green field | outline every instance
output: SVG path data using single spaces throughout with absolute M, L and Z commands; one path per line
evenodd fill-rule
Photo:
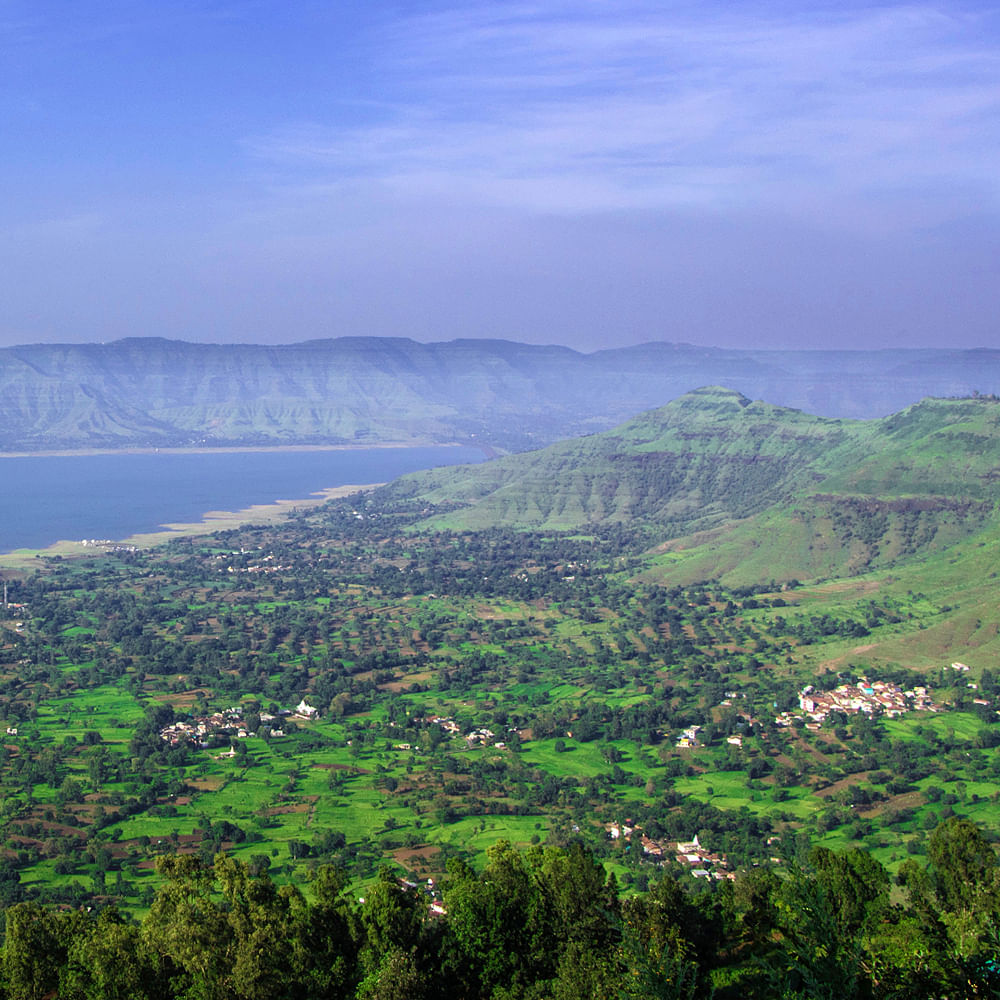
M 1000 528 L 984 487 L 997 408 L 986 401 L 929 402 L 890 420 L 847 425 L 794 414 L 715 390 L 693 395 L 611 433 L 472 469 L 413 476 L 379 492 L 300 512 L 270 526 L 249 524 L 136 552 L 41 560 L 8 582 L 18 612 L 0 620 L 0 725 L 9 730 L 0 759 L 0 822 L 13 893 L 74 906 L 93 893 L 139 910 L 148 904 L 154 856 L 172 850 L 207 858 L 224 849 L 293 883 L 327 863 L 365 885 L 383 865 L 437 879 L 456 856 L 481 869 L 491 843 L 584 843 L 618 873 L 625 889 L 648 881 L 679 842 L 698 835 L 723 869 L 789 865 L 807 842 L 867 848 L 893 869 L 925 852 L 930 830 L 949 816 L 969 817 L 999 837 L 996 749 L 1000 744 L 1000 633 L 995 570 Z M 930 690 L 936 709 L 893 718 L 837 709 L 816 727 L 797 708 L 805 685 L 825 693 L 862 678 Z M 629 843 L 613 843 L 607 830 L 622 822 L 638 831 Z M 961 477 L 941 435 L 967 456 Z M 490 523 L 486 531 L 457 530 L 468 516 Z M 312 719 L 291 715 L 303 699 L 318 712 Z M 588 530 L 557 530 L 585 512 Z M 690 465 L 676 469 L 677 449 L 690 451 Z M 684 731 L 698 733 L 695 747 L 678 745 Z M 745 476 L 748 453 L 761 458 Z

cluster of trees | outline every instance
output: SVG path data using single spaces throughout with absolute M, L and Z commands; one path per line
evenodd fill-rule
M 73 884 L 51 879 L 48 858 L 61 865 L 59 874 L 103 875 L 65 840 L 114 855 L 101 895 L 135 888 L 128 876 L 136 845 L 118 841 L 121 820 L 142 815 L 177 818 L 176 831 L 191 829 L 199 812 L 183 799 L 207 764 L 207 753 L 189 745 L 172 747 L 158 736 L 171 713 L 161 695 L 195 691 L 195 703 L 176 702 L 179 717 L 252 698 L 272 714 L 305 696 L 337 725 L 336 736 L 292 731 L 255 755 L 240 741 L 234 769 L 270 765 L 275 756 L 306 760 L 314 749 L 346 748 L 357 762 L 346 797 L 373 772 L 400 827 L 335 850 L 312 844 L 289 861 L 320 858 L 367 870 L 378 852 L 437 841 L 435 825 L 490 814 L 536 814 L 549 832 L 561 823 L 582 830 L 597 853 L 610 850 L 603 827 L 641 787 L 646 796 L 628 811 L 645 829 L 680 838 L 707 831 L 734 863 L 749 864 L 766 856 L 768 835 L 785 826 L 867 839 L 890 829 L 895 849 L 921 852 L 933 823 L 957 812 L 986 812 L 974 780 L 994 780 L 1000 771 L 990 748 L 1000 741 L 993 705 L 969 705 L 984 721 L 974 742 L 930 727 L 913 740 L 891 740 L 877 721 L 833 715 L 820 733 L 774 726 L 774 712 L 794 707 L 801 681 L 791 663 L 798 644 L 899 620 L 907 611 L 884 597 L 849 612 L 811 616 L 785 607 L 772 582 L 728 591 L 717 582 L 669 588 L 635 581 L 627 532 L 609 524 L 588 537 L 495 530 L 407 534 L 429 506 L 382 496 L 366 501 L 359 521 L 352 498 L 269 529 L 248 527 L 122 557 L 60 562 L 10 585 L 10 599 L 27 604 L 25 632 L 5 631 L 0 646 L 0 718 L 21 731 L 15 746 L 0 747 L 0 831 L 9 842 L 7 861 L 37 900 L 69 901 Z M 156 699 L 127 742 L 93 732 L 94 746 L 54 731 L 46 702 L 66 726 L 95 725 L 86 694 L 104 686 L 131 697 L 120 701 L 129 721 L 147 696 Z M 674 781 L 708 771 L 745 771 L 747 793 L 776 804 L 762 813 L 711 809 L 673 791 Z M 467 762 L 460 742 L 426 719 L 434 714 L 453 715 L 463 731 L 488 725 L 507 746 L 490 766 Z M 804 786 L 821 787 L 844 779 L 852 786 L 809 820 L 779 805 Z M 941 800 L 893 802 L 934 774 L 945 788 Z M 245 813 L 231 817 L 267 841 L 278 821 Z M 676 751 L 675 732 L 700 725 L 698 752 Z M 557 759 L 530 753 L 543 740 L 559 741 Z M 980 693 L 995 698 L 1000 684 L 986 671 Z M 551 699 L 555 679 L 582 692 Z M 515 682 L 535 688 L 512 704 L 508 693 Z M 599 770 L 575 768 L 600 749 Z M 271 735 L 248 710 L 248 731 Z M 739 750 L 724 743 L 734 733 L 747 740 Z M 266 846 L 284 848 L 288 836 L 274 836 Z M 404 743 L 414 748 L 406 760 L 393 749 Z M 202 856 L 221 841 L 205 835 Z M 101 726 L 122 729 L 114 718 L 102 717 Z
M 695 895 L 668 873 L 650 891 L 623 898 L 613 878 L 579 845 L 516 850 L 506 843 L 494 845 L 481 872 L 453 860 L 438 906 L 432 910 L 427 892 L 384 871 L 359 901 L 349 896 L 336 869 L 318 868 L 305 896 L 296 886 L 276 886 L 262 867 L 219 855 L 211 864 L 192 856 L 167 855 L 159 864 L 165 882 L 140 923 L 114 910 L 50 910 L 29 902 L 9 907 L 0 967 L 4 1000 L 118 1000 L 208 1000 L 337 998 L 367 1000 L 420 1000 L 432 997 L 478 1000 L 622 998 L 845 1000 L 994 997 L 1000 989 L 1000 871 L 994 849 L 968 820 L 950 820 L 934 831 L 928 867 L 906 862 L 894 887 L 887 871 L 866 853 L 814 850 L 806 863 L 781 877 L 761 868 Z

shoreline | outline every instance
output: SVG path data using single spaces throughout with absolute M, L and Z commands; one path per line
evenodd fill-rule
M 82 457 L 102 455 L 206 454 L 235 453 L 353 451 L 381 449 L 443 448 L 471 447 L 490 454 L 486 446 L 459 442 L 380 442 L 372 444 L 365 443 L 351 444 L 303 444 L 191 446 L 162 447 L 150 446 L 142 447 L 63 449 L 53 450 L 0 451 L 0 460 L 10 458 Z
M 361 493 L 376 488 L 384 483 L 346 484 L 314 491 L 308 498 L 280 500 L 267 504 L 258 504 L 235 511 L 212 510 L 205 512 L 199 521 L 164 523 L 158 531 L 138 533 L 119 540 L 101 540 L 93 544 L 88 540 L 59 540 L 39 549 L 18 549 L 0 554 L 0 570 L 23 571 L 39 566 L 39 561 L 48 558 L 73 558 L 111 552 L 121 548 L 148 549 L 177 538 L 197 536 L 250 524 L 263 524 L 274 523 L 294 512 L 319 506 L 330 500 Z

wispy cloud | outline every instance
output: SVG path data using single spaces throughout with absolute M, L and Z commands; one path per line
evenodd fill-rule
M 734 343 L 982 343 L 996 340 L 1000 116 L 1000 10 L 976 0 L 415 0 L 394 4 L 264 0 L 105 0 L 74 6 L 52 0 L 0 0 L 0 133 L 8 139 L 0 166 L 0 289 L 5 323 L 23 339 L 107 339 L 137 332 L 225 339 L 296 339 L 350 332 L 428 337 L 495 335 L 593 346 L 656 337 Z
M 563 212 L 661 206 L 809 205 L 832 199 L 884 201 L 887 188 L 950 200 L 959 192 L 996 204 L 995 150 L 1000 139 L 1000 56 L 994 14 L 952 4 L 867 6 L 818 12 L 767 5 L 595 4 L 493 5 L 442 11 L 397 22 L 379 36 L 375 67 L 382 99 L 359 120 L 357 107 L 337 120 L 288 123 L 248 144 L 257 157 L 332 178 L 366 177 L 416 193 L 449 190 L 455 198 Z

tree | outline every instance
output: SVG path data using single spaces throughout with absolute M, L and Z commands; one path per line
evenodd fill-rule
M 375 968 L 371 970 L 358 986 L 356 994 L 357 1000 L 421 1000 L 428 995 L 428 985 L 427 978 L 420 970 L 414 952 L 397 947 L 392 947 L 383 955 Z
M 158 860 L 157 869 L 167 880 L 158 892 L 142 927 L 143 941 L 171 963 L 176 975 L 175 990 L 195 1000 L 223 1000 L 228 996 L 227 979 L 232 934 L 225 915 L 213 900 L 214 873 L 212 868 L 193 856 L 168 855 Z
M 698 910 L 675 879 L 666 874 L 648 894 L 627 900 L 622 907 L 622 940 L 619 959 L 624 968 L 625 996 L 653 1000 L 689 1000 L 697 995 L 704 980 L 702 966 L 714 952 L 712 937 Z
M 409 956 L 422 940 L 424 919 L 422 903 L 414 890 L 401 885 L 388 868 L 381 868 L 377 883 L 367 892 L 360 916 L 361 947 L 359 956 L 362 968 L 366 973 L 371 974 L 380 968 L 385 957 L 395 950 Z
M 953 912 L 970 909 L 990 909 L 996 906 L 996 892 L 997 858 L 994 850 L 974 822 L 953 816 L 940 824 L 931 836 L 928 846 L 928 853 L 936 892 L 943 907 Z
M 445 973 L 466 984 L 466 993 L 490 996 L 498 987 L 516 992 L 539 978 L 540 951 L 546 950 L 547 941 L 535 939 L 538 929 L 535 915 L 540 905 L 537 889 L 523 855 L 505 841 L 499 841 L 487 851 L 488 863 L 480 877 L 462 862 L 451 861 L 444 897 L 449 916 Z
M 356 913 L 350 906 L 345 895 L 346 880 L 342 872 L 330 866 L 321 866 L 314 874 L 311 887 L 314 904 L 295 910 L 295 965 L 299 970 L 307 995 L 332 999 L 349 997 L 357 977 L 357 948 L 362 936 L 360 921 Z
M 139 926 L 127 923 L 113 907 L 102 911 L 96 920 L 90 922 L 83 933 L 76 934 L 69 946 L 66 965 L 60 978 L 59 996 L 68 1000 L 169 1000 L 170 994 L 159 955 L 144 946 Z
M 298 977 L 295 941 L 297 936 L 296 915 L 305 907 L 301 895 L 292 885 L 277 888 L 266 874 L 254 878 L 244 863 L 219 855 L 215 862 L 215 875 L 220 885 L 230 947 L 228 978 L 232 992 L 239 997 L 279 1000 L 295 996 Z
M 889 903 L 890 882 L 888 872 L 865 851 L 855 850 L 838 853 L 822 848 L 815 848 L 810 855 L 816 881 L 825 894 L 833 913 L 838 936 L 842 939 L 855 937 L 871 929 L 880 921 Z
M 838 854 L 822 848 L 815 848 L 810 855 L 811 868 L 793 870 L 774 896 L 777 913 L 777 925 L 782 937 L 781 947 L 772 960 L 777 989 L 818 1000 L 848 1000 L 867 996 L 870 985 L 871 962 L 866 952 L 866 944 L 882 924 L 888 909 L 890 884 L 886 870 L 864 852 L 853 850 Z
M 930 876 L 939 908 L 939 919 L 946 930 L 950 956 L 955 966 L 954 981 L 974 984 L 983 991 L 981 995 L 990 995 L 989 990 L 1000 992 L 1000 872 L 995 851 L 974 823 L 966 819 L 955 817 L 945 821 L 932 833 L 928 846 Z
M 84 918 L 78 913 L 58 914 L 46 910 L 32 902 L 18 903 L 7 910 L 3 956 L 3 975 L 9 1000 L 38 1000 L 57 991 L 60 972 L 66 963 L 68 949 Z

